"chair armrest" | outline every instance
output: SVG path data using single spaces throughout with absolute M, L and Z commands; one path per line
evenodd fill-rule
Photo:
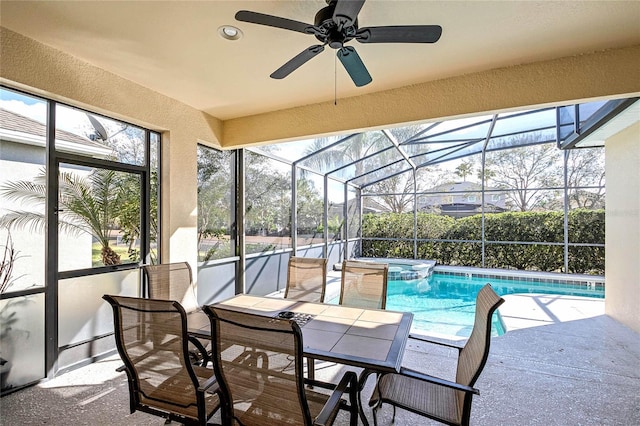
M 314 425 L 322 426 L 328 424 L 333 414 L 338 408 L 343 395 L 346 391 L 355 389 L 357 385 L 357 378 L 354 372 L 348 371 L 344 375 L 327 401 L 319 414 L 314 421 Z
M 410 339 L 416 340 L 420 341 L 439 345 L 456 349 L 459 351 L 463 348 L 462 347 L 457 345 L 444 342 L 436 340 L 433 340 L 411 334 L 410 333 L 409 338 Z
M 427 381 L 432 383 L 468 393 L 479 394 L 479 390 L 475 388 L 471 387 L 447 380 L 432 376 L 419 372 L 402 367 L 399 374 L 419 380 Z

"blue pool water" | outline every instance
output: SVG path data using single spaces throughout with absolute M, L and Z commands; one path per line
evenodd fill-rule
M 480 288 L 489 282 L 497 293 L 502 296 L 507 294 L 530 293 L 557 294 L 603 298 L 605 290 L 601 286 L 597 288 L 585 285 L 547 282 L 534 282 L 523 279 L 518 280 L 446 274 L 435 271 L 429 278 L 409 280 L 392 280 L 388 281 L 387 304 L 386 308 L 390 310 L 414 312 L 413 329 L 418 332 L 436 333 L 446 335 L 468 337 L 473 326 L 475 310 L 475 299 Z M 505 333 L 498 311 L 493 318 L 493 334 L 498 335 Z M 407 268 L 406 266 L 392 265 L 398 267 Z

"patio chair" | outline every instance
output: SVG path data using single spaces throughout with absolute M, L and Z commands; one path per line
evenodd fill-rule
M 284 298 L 313 302 L 323 302 L 326 287 L 327 263 L 327 258 L 309 258 L 292 256 L 289 260 L 287 282 Z
M 186 424 L 206 424 L 208 419 L 219 409 L 220 403 L 218 396 L 219 388 L 212 370 L 193 365 L 189 361 L 187 333 L 186 313 L 179 303 L 175 301 L 104 295 L 103 299 L 110 303 L 113 309 L 116 346 L 128 378 L 130 401 L 130 412 L 141 411 Z
M 354 307 L 370 309 L 385 309 L 386 305 L 388 272 L 388 265 L 383 263 L 345 260 L 342 265 L 341 290 L 339 304 Z
M 303 379 L 303 342 L 301 330 L 296 321 L 268 317 L 224 309 L 210 305 L 203 308 L 210 317 L 214 358 L 213 366 L 220 383 L 223 425 L 236 423 L 246 426 L 257 425 L 261 426 L 291 424 L 309 425 L 316 424 L 328 425 L 333 423 L 340 408 L 350 411 L 350 425 L 356 426 L 358 417 L 356 394 L 357 381 L 355 373 L 346 371 L 337 385 Z M 332 394 L 319 393 L 306 388 L 305 384 L 332 389 Z M 346 392 L 349 396 L 349 404 L 342 397 Z
M 324 302 L 324 297 L 326 289 L 327 269 L 327 258 L 309 258 L 292 256 L 289 260 L 288 265 L 288 270 L 287 283 L 284 298 L 320 303 Z M 307 366 L 308 376 L 311 380 L 315 378 L 315 361 L 312 357 L 307 357 Z
M 435 341 L 420 339 L 432 343 L 452 347 L 458 350 L 456 378 L 454 382 L 431 376 L 402 367 L 400 373 L 392 373 L 379 376 L 377 383 L 369 403 L 374 409 L 374 424 L 377 425 L 376 413 L 384 402 L 394 405 L 393 420 L 395 420 L 395 409 L 399 407 L 449 425 L 468 425 L 470 420 L 472 397 L 479 392 L 474 386 L 486 363 L 490 348 L 492 314 L 505 301 L 495 293 L 490 284 L 486 284 L 477 295 L 475 319 L 472 333 L 463 348 Z
M 200 328 L 208 324 L 208 319 L 199 307 L 192 278 L 192 271 L 190 265 L 186 262 L 151 265 L 143 265 L 142 268 L 147 296 L 152 299 L 171 300 L 178 301 L 187 313 L 188 328 Z M 192 346 L 190 353 L 192 362 L 205 367 L 210 360 L 211 352 L 206 349 L 209 342 L 190 336 L 189 341 Z

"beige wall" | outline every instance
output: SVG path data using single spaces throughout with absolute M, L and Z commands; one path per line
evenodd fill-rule
M 633 93 L 640 95 L 640 79 L 637 74 L 640 69 L 640 45 L 627 48 L 609 50 L 469 74 L 346 99 L 339 99 L 336 106 L 333 101 L 224 121 L 222 145 L 226 147 L 269 141 L 293 139 L 311 135 L 326 134 L 372 128 L 378 128 L 419 121 L 474 115 L 483 112 L 498 112 L 512 110 L 521 110 L 523 106 L 564 104 L 568 102 L 597 98 L 626 97 Z
M 606 250 L 605 267 L 606 271 L 605 292 L 605 313 L 634 330 L 640 333 L 640 122 L 638 122 L 606 140 L 605 149 L 607 198 L 606 203 Z

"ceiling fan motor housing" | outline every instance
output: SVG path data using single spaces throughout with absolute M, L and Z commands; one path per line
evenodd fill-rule
M 328 6 L 321 9 L 316 13 L 314 20 L 314 25 L 321 30 L 314 33 L 315 36 L 320 42 L 328 44 L 332 49 L 341 49 L 345 43 L 353 39 L 356 35 L 358 27 L 358 23 L 357 18 L 352 25 L 339 28 L 337 23 L 333 19 L 336 1 L 332 1 Z

